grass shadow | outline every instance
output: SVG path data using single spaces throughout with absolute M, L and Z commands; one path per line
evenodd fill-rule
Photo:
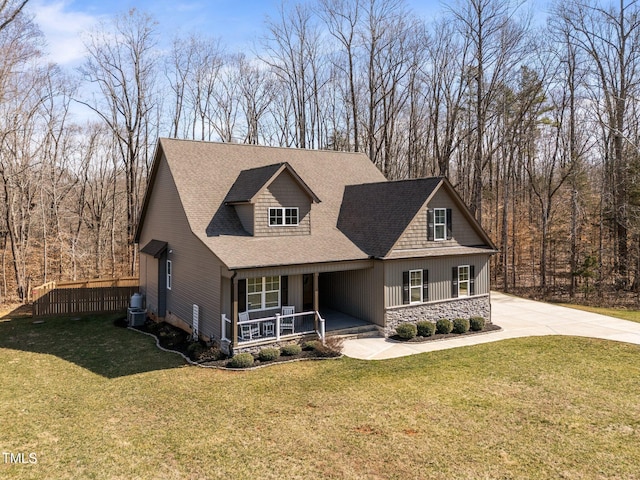
M 32 319 L 30 306 L 21 306 L 0 317 L 0 348 L 43 354 L 52 355 L 75 364 L 96 374 L 108 378 L 122 377 L 152 371 L 175 368 L 185 364 L 179 356 L 159 351 L 151 338 L 114 325 L 115 320 L 123 318 L 124 314 L 90 314 Z

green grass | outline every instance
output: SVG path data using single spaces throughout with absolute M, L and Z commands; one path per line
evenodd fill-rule
M 4 452 L 37 453 L 37 465 L 0 464 L 0 478 L 39 479 L 271 479 L 294 478 L 364 479 L 613 478 L 637 478 L 640 470 L 640 347 L 632 345 L 580 338 L 550 337 L 519 339 L 381 361 L 336 360 L 285 364 L 248 372 L 232 372 L 184 366 L 179 357 L 156 350 L 152 338 L 114 327 L 109 316 L 77 320 L 51 319 L 37 326 L 28 319 L 0 322 L 0 412 L 0 449 Z
M 595 307 L 589 306 L 561 303 L 560 305 L 567 307 L 590 312 L 609 316 L 640 323 L 640 310 L 633 310 L 614 308 Z

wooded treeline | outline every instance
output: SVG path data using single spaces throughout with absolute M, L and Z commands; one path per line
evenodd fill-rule
M 414 15 L 402 0 L 319 0 L 307 3 L 287 3 L 266 21 L 253 54 L 230 52 L 219 37 L 181 36 L 161 48 L 162 28 L 151 16 L 135 10 L 121 14 L 86 35 L 87 57 L 79 71 L 67 72 L 42 62 L 43 37 L 23 11 L 0 30 L 0 168 L 3 181 L 1 298 L 25 298 L 29 286 L 48 281 L 135 273 L 136 263 L 132 240 L 158 136 L 364 152 L 390 180 L 435 175 L 448 177 L 499 247 L 492 273 L 496 287 L 506 290 L 524 286 L 563 287 L 571 293 L 609 286 L 621 290 L 640 289 L 640 154 L 640 12 L 637 1 L 604 2 L 558 1 L 547 14 L 529 12 L 530 4 L 505 0 L 461 0 L 428 20 Z M 95 121 L 79 124 L 70 113 L 75 101 L 94 112 Z M 5 18 L 20 5 L 9 2 L 0 16 Z

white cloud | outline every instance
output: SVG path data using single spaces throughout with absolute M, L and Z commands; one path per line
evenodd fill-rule
M 63 0 L 53 1 L 38 0 L 29 3 L 29 10 L 35 17 L 35 21 L 45 36 L 49 60 L 60 65 L 74 65 L 84 58 L 85 50 L 82 40 L 82 33 L 88 31 L 99 21 L 100 17 L 91 15 L 83 12 L 69 10 L 70 2 Z

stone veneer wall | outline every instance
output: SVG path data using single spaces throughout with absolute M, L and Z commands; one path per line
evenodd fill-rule
M 471 297 L 459 298 L 437 302 L 391 308 L 385 311 L 385 325 L 384 332 L 386 337 L 395 334 L 395 330 L 398 325 L 406 322 L 415 324 L 419 321 L 427 320 L 435 323 L 438 319 L 447 318 L 452 320 L 455 318 L 467 318 L 479 316 L 490 322 L 490 315 L 491 311 L 489 294 Z
M 319 340 L 318 336 L 313 334 L 295 338 L 282 339 L 278 342 L 274 340 L 264 342 L 256 344 L 244 345 L 241 342 L 233 351 L 234 355 L 247 352 L 249 353 L 256 354 L 265 348 L 280 348 L 283 346 L 290 344 L 298 344 L 302 341 L 313 340 Z M 224 339 L 221 343 L 221 350 L 228 355 L 230 352 L 230 342 Z

